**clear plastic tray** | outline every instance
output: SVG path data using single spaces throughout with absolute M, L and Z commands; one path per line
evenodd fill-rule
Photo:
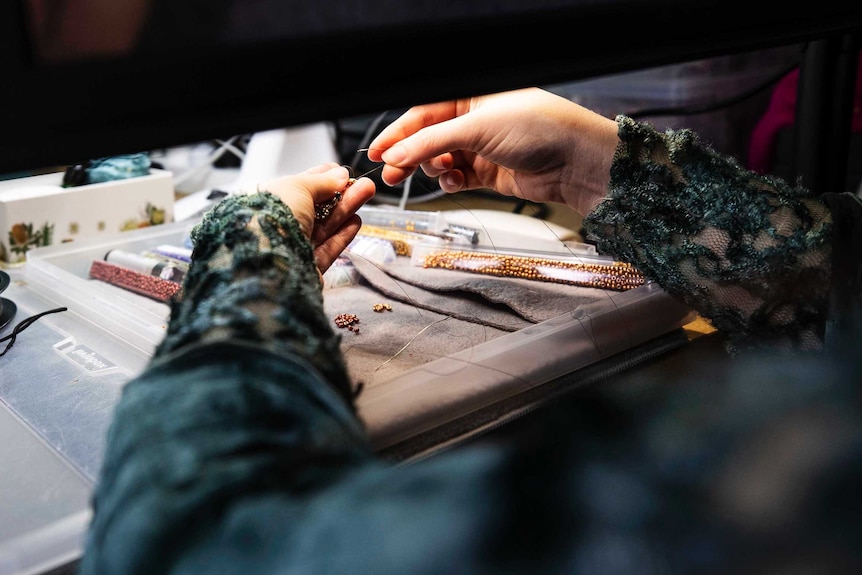
M 0 461 L 3 465 L 0 485 L 0 575 L 35 575 L 66 568 L 80 556 L 91 514 L 90 503 L 93 486 L 102 459 L 104 438 L 111 420 L 112 411 L 124 384 L 147 364 L 148 355 L 120 341 L 113 335 L 70 310 L 44 315 L 19 334 L 14 344 L 2 359 L 3 367 L 0 372 Z M 2 295 L 16 304 L 17 313 L 1 333 L 6 336 L 18 322 L 57 306 L 30 289 L 31 283 L 20 270 L 11 270 L 12 282 Z
M 524 329 L 502 336 L 459 353 L 424 364 L 365 390 L 357 406 L 376 449 L 411 452 L 410 441 L 431 430 L 436 430 L 442 438 L 447 426 L 491 406 L 521 395 L 525 396 L 537 387 L 650 341 L 681 327 L 696 317 L 694 313 L 655 284 L 650 283 L 638 288 L 612 294 L 606 299 Z
M 25 272 L 32 290 L 49 299 L 72 309 L 79 315 L 113 334 L 124 342 L 150 354 L 164 337 L 169 310 L 168 304 L 156 301 L 106 283 L 88 278 L 89 268 L 94 260 L 102 260 L 110 250 L 119 249 L 140 253 L 164 244 L 182 246 L 186 244 L 189 231 L 195 222 L 180 222 L 126 232 L 102 239 L 36 249 L 29 253 Z
M 17 352 L 30 351 L 37 356 L 4 357 L 37 367 L 29 370 L 4 367 L 4 391 L 0 398 L 0 426 L 5 436 L 23 436 L 21 444 L 34 457 L 32 465 L 0 480 L 0 508 L 8 533 L 0 532 L 0 575 L 40 572 L 74 558 L 80 550 L 89 515 L 88 496 L 101 456 L 103 435 L 122 384 L 142 370 L 166 330 L 169 306 L 87 278 L 90 263 L 114 248 L 141 251 L 163 244 L 183 245 L 193 223 L 177 223 L 121 234 L 114 238 L 36 249 L 9 290 L 25 310 L 40 311 L 54 305 L 68 306 L 68 312 L 47 316 L 32 326 L 19 339 Z M 694 318 L 692 312 L 654 284 L 616 293 L 599 302 L 397 374 L 366 389 L 357 399 L 357 408 L 376 449 L 383 453 L 395 449 L 410 452 L 410 443 L 430 431 L 443 430 L 489 407 L 536 391 L 542 385 L 675 330 Z M 36 372 L 43 358 L 65 362 L 63 355 L 81 344 L 105 359 L 109 369 L 98 373 L 81 371 L 73 390 L 90 392 L 69 402 L 67 383 Z M 46 497 L 44 477 L 56 477 L 55 500 Z M 11 394 L 19 380 L 19 391 L 38 382 L 31 395 Z M 24 347 L 42 333 L 40 347 Z M 87 425 L 79 425 L 82 413 Z M 70 404 L 78 411 L 68 413 Z

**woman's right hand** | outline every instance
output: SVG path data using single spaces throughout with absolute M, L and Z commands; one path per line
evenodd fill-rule
M 508 92 L 413 107 L 385 128 L 370 144 L 368 154 L 370 160 L 385 163 L 382 173 L 383 182 L 394 185 L 404 180 L 420 168 L 430 177 L 439 177 L 439 186 L 446 192 L 483 188 L 532 201 L 565 203 L 582 214 L 588 213 L 607 193 L 610 168 L 618 141 L 616 122 L 564 98 L 538 88 L 530 88 Z

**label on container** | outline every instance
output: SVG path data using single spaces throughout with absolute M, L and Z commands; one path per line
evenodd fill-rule
M 114 368 L 117 366 L 106 358 L 85 345 L 74 343 L 72 339 L 68 339 L 55 345 L 54 349 L 70 361 L 86 371 L 92 373 L 96 373 L 106 371 Z

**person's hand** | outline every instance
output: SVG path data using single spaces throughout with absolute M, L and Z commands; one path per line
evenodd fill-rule
M 406 179 L 419 167 L 430 177 L 438 177 L 441 189 L 449 193 L 470 189 L 491 189 L 503 194 L 539 202 L 565 203 L 584 215 L 606 196 L 611 163 L 618 142 L 616 122 L 564 98 L 535 87 L 497 94 L 413 107 L 385 128 L 369 145 L 368 158 L 372 161 L 385 163 L 381 176 L 386 185 L 394 185 Z
M 259 189 L 268 191 L 276 195 L 291 209 L 301 228 L 311 242 L 319 272 L 324 273 L 353 239 L 361 228 L 361 219 L 355 212 L 374 196 L 375 190 L 374 182 L 367 178 L 360 178 L 352 182 L 347 168 L 334 163 L 326 163 L 294 175 L 285 176 L 260 184 Z M 343 198 L 334 206 L 327 217 L 321 220 L 315 219 L 315 204 L 324 204 L 332 200 L 336 192 L 340 192 Z

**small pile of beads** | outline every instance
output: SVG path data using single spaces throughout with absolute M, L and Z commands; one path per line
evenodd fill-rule
M 607 264 L 570 262 L 540 257 L 531 257 L 460 251 L 443 251 L 426 256 L 422 265 L 426 268 L 439 268 L 508 277 L 622 291 L 639 287 L 645 283 L 645 277 L 632 265 L 622 262 L 612 262 Z
M 373 311 L 378 312 L 388 311 L 392 311 L 392 308 L 390 304 L 386 303 L 381 303 L 383 304 L 374 304 L 373 307 Z
M 346 328 L 350 331 L 355 333 L 359 333 L 360 328 L 354 324 L 359 323 L 359 319 L 357 315 L 346 313 L 342 313 L 335 317 L 334 320 L 335 324 L 340 328 Z

